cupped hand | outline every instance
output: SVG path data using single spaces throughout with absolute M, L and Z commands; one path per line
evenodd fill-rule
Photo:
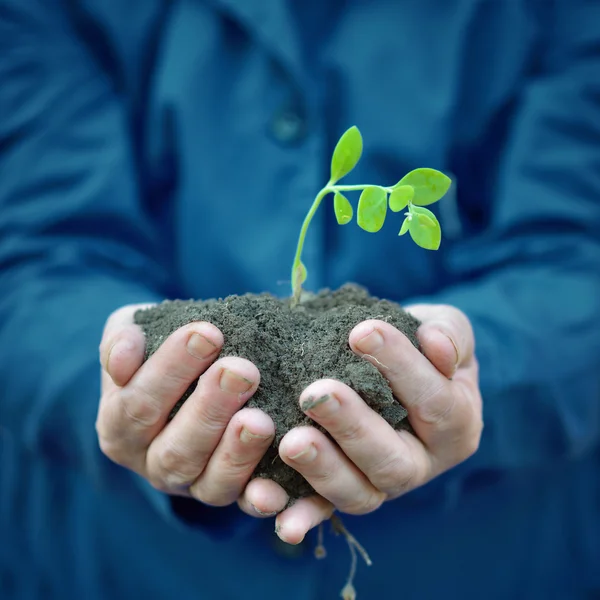
M 320 380 L 309 386 L 300 397 L 300 405 L 307 415 L 329 432 L 335 443 L 314 427 L 295 428 L 281 440 L 279 451 L 282 460 L 302 474 L 319 495 L 299 501 L 276 518 L 279 537 L 290 543 L 299 543 L 309 529 L 329 516 L 333 510 L 358 515 L 375 511 L 384 501 L 396 498 L 422 485 L 470 457 L 478 448 L 482 431 L 482 402 L 478 381 L 478 367 L 474 352 L 474 336 L 469 320 L 461 311 L 446 305 L 416 305 L 406 309 L 422 322 L 417 334 L 424 353 L 419 352 L 402 333 L 389 324 L 378 320 L 365 321 L 356 326 L 350 334 L 349 343 L 354 352 L 368 360 L 386 377 L 395 396 L 407 410 L 414 434 L 406 430 L 396 431 L 349 387 L 336 380 Z
M 145 339 L 141 329 L 133 324 L 133 314 L 144 305 L 131 305 L 119 309 L 108 318 L 100 348 L 102 371 L 102 391 L 96 425 L 101 450 L 109 459 L 143 476 L 157 489 L 171 495 L 189 496 L 212 506 L 226 506 L 239 500 L 251 515 L 264 516 L 281 511 L 289 500 L 282 488 L 270 481 L 264 481 L 255 490 L 255 498 L 242 496 L 248 480 L 273 439 L 275 426 L 269 416 L 257 409 L 243 408 L 258 386 L 261 375 L 255 365 L 245 359 L 234 357 L 217 358 L 223 343 L 223 336 L 215 326 L 205 322 L 194 322 L 175 331 L 148 360 L 144 363 Z M 177 402 L 199 376 L 198 385 L 170 422 L 169 415 Z

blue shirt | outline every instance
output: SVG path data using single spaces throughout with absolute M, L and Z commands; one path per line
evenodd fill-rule
M 289 272 L 300 224 L 316 191 L 327 181 L 330 152 L 340 133 L 355 123 L 364 135 L 366 152 L 347 182 L 392 184 L 413 167 L 429 166 L 452 174 L 454 192 L 434 207 L 445 235 L 439 252 L 427 252 L 396 234 L 401 224 L 392 218 L 376 236 L 352 226 L 337 227 L 329 202 L 318 211 L 304 253 L 311 290 L 355 280 L 377 295 L 404 302 L 422 301 L 457 305 L 471 318 L 476 335 L 486 425 L 480 450 L 473 458 L 428 485 L 347 524 L 373 556 L 373 567 L 360 566 L 356 581 L 359 598 L 585 600 L 600 588 L 600 3 L 581 0 L 427 0 L 411 2 L 353 0 L 331 3 L 246 0 L 0 0 L 0 598 L 164 599 L 182 595 L 210 599 L 318 600 L 338 597 L 350 561 L 341 540 L 327 535 L 328 559 L 313 559 L 314 533 L 292 554 L 275 542 L 272 520 L 252 520 L 233 508 L 217 509 L 168 498 L 100 454 L 94 429 L 99 393 L 98 343 L 107 314 L 126 303 L 253 292 L 289 293 Z

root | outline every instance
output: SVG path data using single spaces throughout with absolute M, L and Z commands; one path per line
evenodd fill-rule
M 324 540 L 323 523 L 320 523 L 318 527 L 317 538 L 317 545 L 314 550 L 314 554 L 316 559 L 324 559 L 327 555 L 327 553 L 324 544 Z
M 346 583 L 341 591 L 340 595 L 343 600 L 356 600 L 357 595 L 353 583 L 356 574 L 357 566 L 357 560 L 359 553 L 367 566 L 371 566 L 372 562 L 366 550 L 350 532 L 346 528 L 341 519 L 338 515 L 333 514 L 330 519 L 334 533 L 344 537 L 349 549 L 351 557 L 351 564 L 349 573 Z M 322 559 L 326 557 L 326 550 L 323 543 L 323 526 L 321 523 L 318 530 L 317 543 L 314 551 L 316 559 Z
M 390 370 L 388 366 L 387 366 L 381 362 L 375 357 L 372 355 L 368 354 L 364 354 L 363 353 L 362 358 L 367 358 L 371 359 L 383 368 L 387 370 Z
M 335 533 L 344 536 L 350 548 L 353 548 L 358 551 L 367 566 L 372 566 L 372 562 L 366 550 L 351 533 L 347 530 L 339 516 L 335 514 L 333 514 L 330 519 Z

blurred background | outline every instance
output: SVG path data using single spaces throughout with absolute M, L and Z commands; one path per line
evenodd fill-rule
M 0 595 L 2 599 L 126 598 L 138 594 L 156 600 L 191 593 L 212 599 L 249 597 L 315 599 L 337 597 L 347 569 L 346 556 L 316 562 L 311 555 L 313 536 L 294 550 L 277 543 L 272 521 L 244 518 L 235 506 L 218 510 L 193 501 L 182 508 L 136 475 L 108 460 L 100 451 L 94 425 L 101 393 L 98 349 L 107 317 L 117 308 L 134 303 L 267 292 L 283 298 L 290 294 L 290 270 L 300 227 L 316 193 L 327 183 L 334 144 L 347 128 L 357 124 L 365 138 L 362 158 L 346 183 L 392 186 L 413 168 L 432 167 L 452 177 L 452 188 L 443 200 L 429 207 L 442 225 L 441 249 L 427 252 L 398 234 L 404 215 L 391 213 L 376 236 L 352 224 L 338 226 L 330 200 L 316 212 L 304 249 L 309 291 L 356 282 L 374 294 L 406 305 L 419 302 L 455 305 L 470 318 L 475 333 L 486 428 L 477 455 L 434 481 L 364 517 L 350 519 L 355 534 L 371 552 L 375 566 L 359 569 L 355 584 L 361 598 L 415 598 L 590 600 L 600 592 L 600 2 L 579 0 L 371 0 L 0 0 Z M 355 208 L 359 195 L 347 195 Z

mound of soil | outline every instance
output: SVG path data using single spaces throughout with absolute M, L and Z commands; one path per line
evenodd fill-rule
M 352 352 L 348 343 L 348 335 L 355 325 L 367 319 L 381 319 L 398 328 L 419 348 L 416 333 L 419 322 L 395 303 L 373 297 L 364 288 L 349 284 L 334 291 L 326 289 L 302 299 L 301 303 L 292 308 L 290 298 L 280 299 L 268 294 L 253 294 L 201 301 L 166 301 L 155 307 L 138 311 L 134 321 L 140 325 L 147 337 L 146 359 L 156 351 L 167 337 L 178 328 L 194 321 L 209 321 L 222 331 L 225 342 L 220 356 L 238 356 L 252 361 L 261 372 L 261 381 L 257 391 L 245 406 L 260 408 L 272 418 L 277 429 L 273 444 L 258 466 L 253 476 L 273 479 L 285 489 L 292 500 L 311 494 L 313 490 L 304 478 L 279 458 L 277 448 L 282 437 L 294 427 L 314 424 L 300 409 L 299 398 L 303 390 L 316 379 L 333 378 L 349 385 L 394 428 L 409 428 L 405 410 L 394 397 L 387 381 L 372 364 Z M 195 388 L 195 381 L 173 410 L 171 418 Z

